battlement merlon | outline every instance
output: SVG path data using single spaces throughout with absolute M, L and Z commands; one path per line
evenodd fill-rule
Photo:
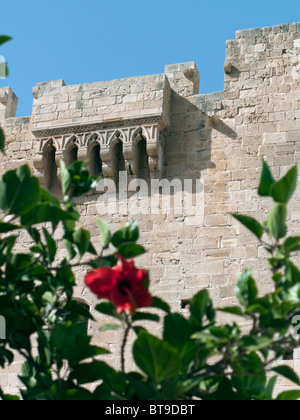
M 18 99 L 17 97 L 10 87 L 3 87 L 5 88 L 0 88 L 0 123 L 2 122 L 3 123 L 5 119 L 10 118 L 15 118 L 17 109 Z
M 256 71 L 266 67 L 266 61 L 270 61 L 270 57 L 274 62 L 273 66 L 276 67 L 275 61 L 279 59 L 283 59 L 291 55 L 297 56 L 300 45 L 300 23 L 293 23 L 291 24 L 284 24 L 271 27 L 258 28 L 242 30 L 236 32 L 236 39 L 227 41 L 226 46 L 226 54 L 225 73 L 230 74 L 232 67 L 236 69 L 240 72 L 251 71 Z M 269 67 L 273 65 L 269 63 Z

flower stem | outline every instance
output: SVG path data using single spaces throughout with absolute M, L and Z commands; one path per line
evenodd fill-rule
M 129 317 L 125 312 L 125 317 L 126 327 L 122 345 L 121 350 L 121 369 L 123 374 L 125 374 L 125 351 L 128 338 L 131 327 L 131 323 L 129 319 Z

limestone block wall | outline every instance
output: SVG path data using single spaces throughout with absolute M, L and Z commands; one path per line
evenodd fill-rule
M 225 81 L 224 91 L 205 95 L 199 95 L 199 72 L 194 62 L 166 66 L 164 74 L 66 87 L 62 80 L 37 84 L 33 90 L 33 112 L 29 118 L 14 118 L 15 97 L 12 91 L 0 88 L 0 119 L 7 136 L 7 154 L 0 161 L 1 172 L 27 162 L 45 185 L 60 196 L 59 162 L 62 158 L 68 163 L 76 159 L 89 159 L 92 170 L 103 174 L 105 179 L 117 180 L 117 169 L 127 173 L 128 183 L 140 176 L 149 182 L 164 178 L 171 182 L 190 180 L 195 187 L 199 181 L 202 188 L 202 212 L 200 217 L 192 214 L 159 211 L 133 215 L 128 212 L 109 212 L 102 217 L 114 231 L 133 218 L 139 222 L 142 244 L 149 250 L 148 254 L 137 259 L 137 264 L 150 270 L 152 291 L 170 303 L 174 310 L 181 311 L 186 301 L 201 288 L 208 288 L 217 306 L 235 304 L 234 289 L 238 276 L 246 268 L 252 267 L 262 294 L 270 291 L 272 283 L 264 252 L 255 238 L 230 217 L 231 212 L 247 213 L 263 221 L 272 203 L 267 199 L 260 199 L 256 193 L 261 171 L 261 158 L 267 160 L 276 176 L 281 176 L 300 159 L 300 23 L 267 28 L 238 31 L 235 39 L 226 44 Z M 99 191 L 80 200 L 78 204 L 82 216 L 81 223 L 91 231 L 95 246 L 101 246 L 96 220 L 99 215 L 99 202 L 104 191 Z M 89 325 L 96 342 L 108 345 L 113 354 L 119 350 L 119 332 L 99 333 L 97 325 Z M 289 230 L 299 236 L 300 192 L 299 187 L 289 209 Z M 76 296 L 93 307 L 95 299 L 83 286 L 85 267 L 77 270 Z M 0 373 L 0 380 L 11 393 L 16 389 L 15 374 L 17 367 Z M 299 352 L 296 352 L 292 365 L 300 371 Z M 150 203 L 155 195 L 151 189 L 147 198 Z M 284 388 L 291 385 L 283 380 L 279 387 Z M 110 362 L 116 365 L 115 357 L 111 355 Z M 154 326 L 153 331 L 159 334 L 159 326 Z M 109 321 L 104 318 L 99 318 L 101 324 Z M 222 320 L 229 321 L 231 317 L 225 316 Z

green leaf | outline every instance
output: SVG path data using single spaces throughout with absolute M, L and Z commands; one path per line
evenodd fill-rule
M 300 399 L 300 391 L 294 390 L 296 391 L 287 391 L 282 393 L 277 397 L 277 401 L 295 401 Z
M 146 253 L 146 251 L 144 247 L 140 245 L 133 243 L 125 243 L 118 248 L 117 253 L 119 255 L 120 255 L 126 259 L 136 258 L 137 257 L 142 255 Z
M 77 254 L 75 248 L 72 243 L 72 242 L 68 241 L 70 240 L 64 239 L 64 243 L 68 253 L 69 259 L 71 260 L 75 258 Z
M 243 317 L 245 316 L 245 312 L 239 307 L 236 307 L 232 306 L 234 307 L 219 308 L 216 310 L 225 313 Z
M 72 182 L 72 178 L 63 160 L 60 161 L 61 178 L 63 194 L 65 195 L 69 192 Z
M 206 290 L 202 290 L 204 291 L 201 291 L 193 297 L 190 303 L 190 311 L 193 318 L 201 325 L 203 325 L 203 320 L 204 316 L 209 314 L 210 310 L 211 310 L 212 304 L 209 294 Z
M 36 206 L 40 197 L 40 191 L 38 179 L 31 176 L 29 167 L 27 165 L 19 167 L 16 171 L 10 171 L 5 174 L 0 181 L 0 208 L 7 214 L 14 214 L 18 216 L 26 214 Z
M 261 196 L 271 196 L 272 191 L 272 187 L 275 182 L 270 169 L 267 163 L 268 162 L 263 161 L 263 167 L 260 184 L 259 186 L 258 193 Z
M 169 314 L 171 311 L 171 309 L 169 305 L 161 299 L 157 297 L 153 297 L 152 304 L 151 308 L 156 308 L 162 310 L 167 313 Z
M 0 46 L 7 42 L 12 40 L 12 38 L 10 36 L 2 35 L 0 37 Z
M 287 233 L 286 218 L 287 220 L 287 208 L 285 204 L 278 204 L 274 206 L 274 207 L 271 211 L 268 218 L 267 223 L 268 229 L 271 235 L 274 239 L 278 240 L 284 237 Z
M 65 401 L 94 401 L 94 397 L 93 396 L 90 392 L 84 389 L 69 389 L 65 391 L 64 391 L 62 396 L 62 400 Z
M 265 315 L 269 313 L 269 309 L 268 309 L 263 306 L 259 304 L 255 304 L 247 307 L 247 311 L 246 312 L 251 314 L 252 313 L 257 313 L 261 315 Z
M 18 396 L 7 394 L 4 395 L 0 397 L 4 400 L 2 401 L 20 401 L 20 397 Z
M 44 235 L 47 245 L 47 250 L 49 262 L 52 263 L 55 259 L 56 254 L 57 250 L 56 243 L 52 236 L 49 233 L 44 227 L 43 230 Z
M 138 224 L 135 220 L 131 222 L 127 223 L 125 227 L 122 229 L 118 231 L 113 235 L 112 242 L 115 247 L 118 248 L 125 243 L 134 242 L 138 241 L 139 235 L 139 231 Z
M 292 369 L 288 366 L 280 366 L 278 367 L 272 368 L 272 372 L 273 371 L 286 378 L 297 385 L 300 386 L 300 380 L 298 376 L 294 371 L 293 369 Z
M 4 223 L 0 223 L 0 233 L 6 233 L 10 232 L 14 230 L 20 230 L 21 228 L 20 226 L 12 225 L 14 224 Z
M 211 327 L 200 332 L 196 332 L 192 337 L 194 339 L 203 341 L 207 343 L 208 342 L 212 342 L 214 345 L 226 343 L 230 340 L 231 334 L 231 332 L 229 328 L 225 327 Z
M 269 346 L 273 343 L 273 338 L 267 337 L 247 336 L 248 337 L 243 337 L 240 341 L 239 347 L 245 349 L 250 352 L 255 352 L 259 350 L 263 349 Z
M 94 261 L 91 261 L 90 264 L 93 269 L 96 269 L 102 267 L 108 267 L 112 268 L 116 266 L 118 262 L 118 259 L 113 255 L 106 257 L 101 257 L 98 259 Z
M 71 374 L 71 379 L 76 380 L 79 385 L 87 384 L 99 381 L 101 380 L 105 382 L 114 390 L 120 393 L 124 392 L 126 388 L 126 382 L 122 375 L 109 366 L 103 361 L 92 361 L 94 362 L 79 365 L 74 368 Z
M 82 361 L 98 355 L 108 354 L 107 350 L 90 345 L 91 337 L 86 336 L 86 327 L 84 323 L 71 324 L 71 322 L 67 322 L 66 325 L 56 324 L 51 333 L 51 343 L 56 352 L 56 358 L 61 361 L 68 359 L 70 366 L 76 366 Z
M 103 314 L 111 316 L 119 320 L 123 320 L 122 319 L 121 315 L 118 315 L 115 306 L 110 302 L 103 302 L 98 305 L 97 305 L 95 309 L 99 312 Z
M 158 322 L 160 321 L 160 317 L 157 315 L 149 313 L 141 312 L 137 312 L 132 318 L 133 322 L 142 321 L 149 321 Z
M 272 196 L 275 201 L 279 203 L 285 204 L 289 203 L 288 202 L 291 198 L 295 190 L 297 185 L 298 175 L 298 169 L 296 164 L 281 180 L 280 180 L 273 185 L 272 190 Z
M 300 273 L 298 268 L 290 261 L 286 261 L 286 271 L 285 275 L 286 279 L 289 283 L 289 285 L 293 285 L 298 286 L 300 283 Z
M 266 397 L 268 401 L 272 401 L 273 399 L 273 395 L 276 384 L 278 377 L 279 376 L 275 376 L 271 378 L 266 388 Z
M 294 251 L 294 250 L 298 251 L 299 250 L 300 238 L 300 237 L 290 237 L 286 239 L 282 247 L 282 249 L 283 251 L 288 253 Z
M 0 150 L 3 154 L 4 153 L 5 147 L 5 136 L 3 131 L 0 127 Z
M 105 325 L 101 327 L 100 327 L 99 331 L 104 332 L 109 331 L 113 331 L 118 330 L 122 327 L 121 326 L 120 324 L 107 324 Z
M 72 314 L 76 314 L 82 316 L 80 317 L 94 321 L 95 321 L 94 317 L 91 315 L 88 305 L 87 307 L 78 302 L 73 300 L 67 305 L 66 310 L 66 311 L 70 311 Z
M 177 351 L 171 346 L 168 343 L 157 338 L 142 330 L 139 334 L 138 338 L 134 344 L 133 351 L 135 362 L 140 369 L 151 379 L 153 379 L 156 384 L 159 384 L 167 380 L 172 378 L 175 380 L 180 372 L 182 365 L 180 357 Z
M 258 221 L 251 217 L 237 214 L 232 214 L 233 217 L 241 223 L 248 229 L 256 236 L 260 239 L 262 238 L 264 232 L 264 228 L 263 227 Z
M 110 230 L 107 224 L 100 219 L 97 219 L 97 221 L 102 238 L 102 243 L 103 249 L 107 249 L 109 247 L 111 240 L 112 239 Z
M 258 291 L 254 280 L 251 275 L 252 271 L 253 270 L 246 270 L 240 277 L 236 286 L 235 290 L 235 294 L 242 306 L 247 307 L 254 304 L 256 300 L 258 295 Z
M 187 359 L 192 358 L 196 350 L 196 346 L 195 342 L 191 340 L 192 330 L 190 323 L 184 317 L 179 314 L 170 314 L 165 317 L 164 324 L 164 334 L 163 336 L 164 340 L 177 350 L 182 358 L 187 357 Z
M 48 222 L 57 223 L 61 221 L 69 221 L 69 220 L 73 222 L 77 220 L 76 215 L 65 211 L 60 208 L 48 203 L 43 203 L 37 205 L 29 212 L 21 217 L 21 221 L 23 225 L 27 226 L 44 223 Z
M 42 187 L 40 187 L 40 202 L 43 203 L 51 204 L 55 206 L 60 208 L 60 202 L 54 195 L 50 193 L 50 191 Z
M 91 237 L 90 232 L 82 228 L 79 228 L 73 235 L 73 242 L 76 246 L 81 257 L 86 253 L 89 247 L 90 243 L 90 239 Z

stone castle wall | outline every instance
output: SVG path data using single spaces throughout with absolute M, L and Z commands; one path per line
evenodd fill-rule
M 175 311 L 183 310 L 186 301 L 201 288 L 208 288 L 217 306 L 235 304 L 234 286 L 243 269 L 252 267 L 262 293 L 269 292 L 273 284 L 267 266 L 264 251 L 255 238 L 230 216 L 231 212 L 246 213 L 264 220 L 271 204 L 268 199 L 259 198 L 256 193 L 261 171 L 261 160 L 266 158 L 276 176 L 281 176 L 300 159 L 300 23 L 268 28 L 238 31 L 235 40 L 226 42 L 225 91 L 199 96 L 199 72 L 194 62 L 166 66 L 165 74 L 72 86 L 66 86 L 62 80 L 37 84 L 33 90 L 33 114 L 27 118 L 15 118 L 17 98 L 9 88 L 0 89 L 0 120 L 7 137 L 6 155 L 0 162 L 0 173 L 27 162 L 44 185 L 60 196 L 59 161 L 63 158 L 68 164 L 77 159 L 88 159 L 91 171 L 96 174 L 101 170 L 105 179 L 118 181 L 118 170 L 126 171 L 129 183 L 137 179 L 153 180 L 158 179 L 200 180 L 203 189 L 203 215 L 187 214 L 135 214 L 133 218 L 125 212 L 102 216 L 114 232 L 132 218 L 139 222 L 142 243 L 150 252 L 137 260 L 137 264 L 150 270 L 152 291 L 170 303 Z M 103 191 L 84 197 L 78 204 L 82 216 L 81 223 L 91 231 L 95 245 L 101 245 L 96 221 L 99 214 L 97 203 Z M 298 234 L 300 211 L 300 189 L 298 188 L 289 210 L 289 230 Z M 112 352 L 118 351 L 118 332 L 98 333 L 98 326 L 90 325 L 95 341 L 108 344 Z M 16 365 L 0 374 L 0 381 L 11 394 L 16 390 Z M 94 299 L 83 286 L 85 271 L 84 267 L 77 272 L 78 285 L 76 296 L 91 305 L 95 303 Z M 298 352 L 290 363 L 300 371 Z M 281 388 L 291 385 L 282 380 Z M 103 324 L 108 320 L 100 319 Z

